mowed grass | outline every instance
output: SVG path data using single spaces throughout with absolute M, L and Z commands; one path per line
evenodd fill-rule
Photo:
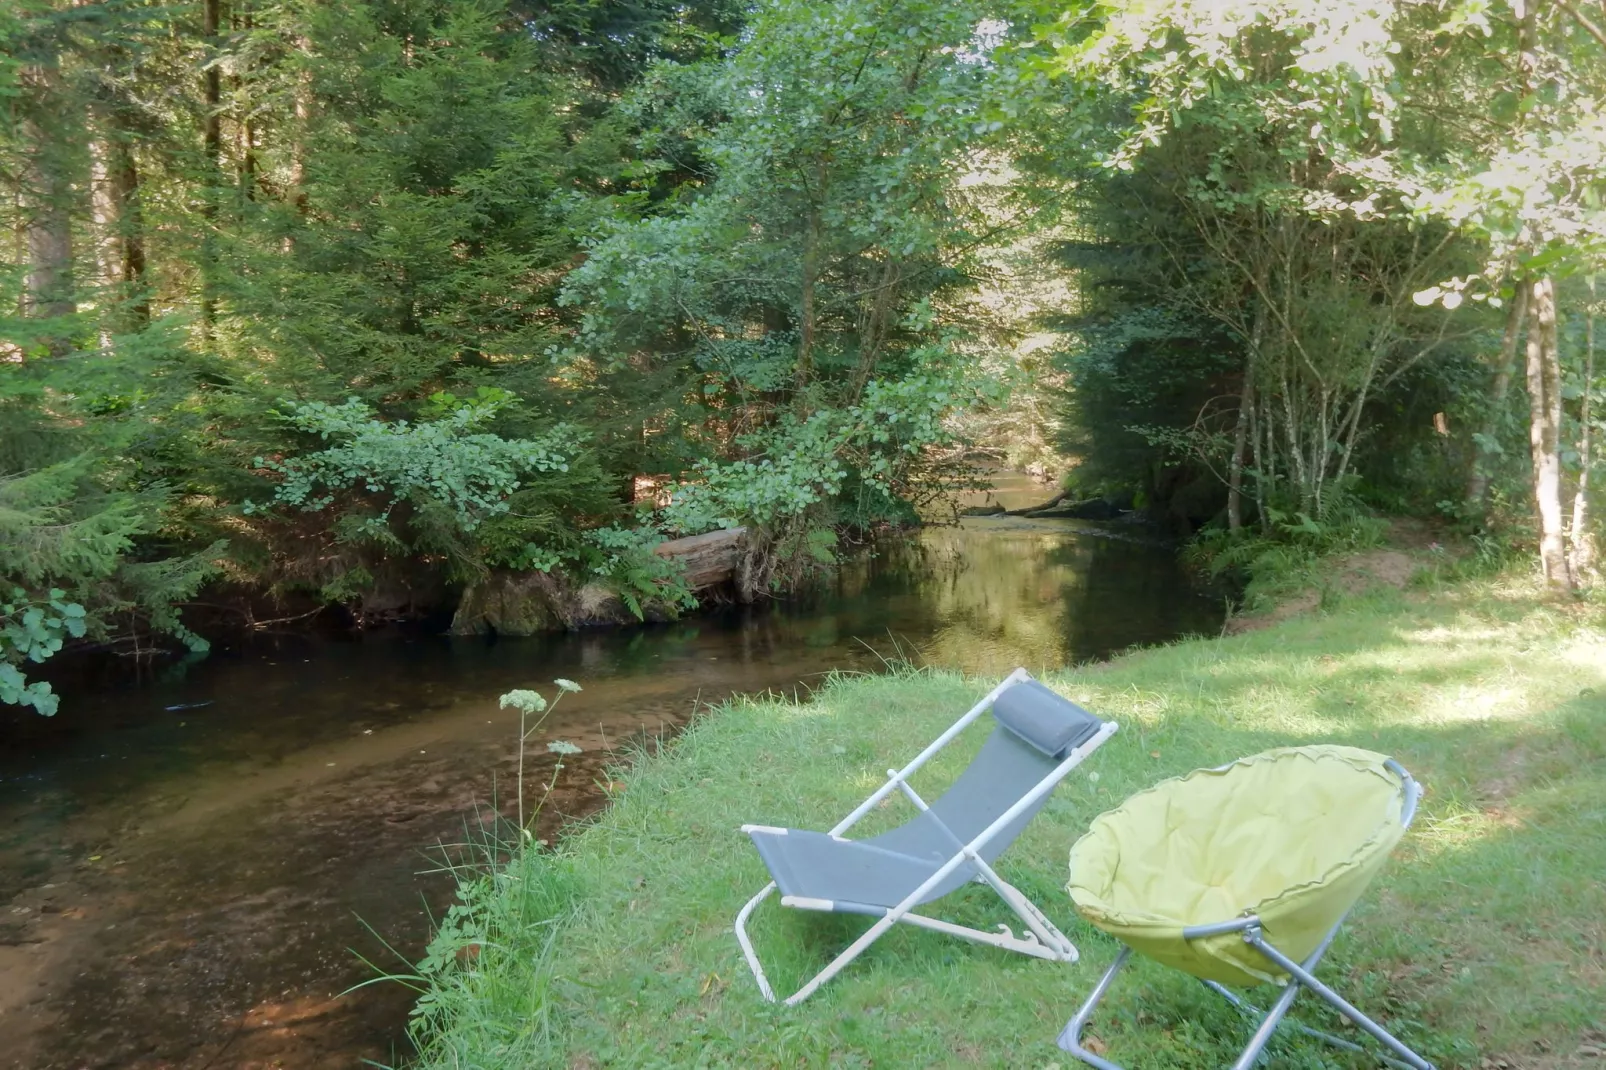
M 1393 862 L 1357 908 L 1321 974 L 1441 1067 L 1596 1067 L 1606 1028 L 1606 625 L 1597 609 L 1540 603 L 1522 584 L 1481 583 L 1361 596 L 1330 611 L 1233 638 L 1191 641 L 1044 678 L 1055 688 L 1123 727 L 1070 781 L 1000 863 L 1000 871 L 1054 917 L 1084 953 L 1077 966 L 1047 963 L 899 926 L 799 1009 L 762 1002 L 731 932 L 735 912 L 768 878 L 740 823 L 828 828 L 995 682 L 932 671 L 835 680 L 806 702 L 742 700 L 707 714 L 663 751 L 620 773 L 627 786 L 601 818 L 551 853 L 518 859 L 454 939 L 484 945 L 438 982 L 418 1031 L 427 1065 L 458 1067 L 1073 1067 L 1053 1038 L 1118 950 L 1115 942 L 1076 919 L 1064 890 L 1067 851 L 1093 816 L 1163 778 L 1275 746 L 1335 740 L 1396 755 L 1428 788 L 1423 812 Z M 1089 1032 L 1127 1067 L 1220 1067 L 1236 1054 L 1248 1032 L 1237 1012 L 1185 976 L 1142 961 L 1114 988 Z M 866 920 L 785 910 L 769 900 L 750 927 L 776 989 L 793 990 L 869 924 Z M 1270 1066 L 1315 1068 L 1376 1065 L 1284 1032 L 1273 1043 Z M 971 887 L 937 905 L 937 915 L 984 928 L 1012 919 L 986 888 Z M 968 755 L 960 752 L 916 782 L 932 798 Z M 1296 1018 L 1345 1033 L 1309 995 L 1296 1004 Z M 900 799 L 875 819 L 900 820 L 909 813 Z

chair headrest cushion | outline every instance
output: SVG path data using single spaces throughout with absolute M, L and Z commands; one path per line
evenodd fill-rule
M 1096 734 L 1103 724 L 1097 717 L 1035 680 L 1027 680 L 1013 685 L 999 695 L 991 708 L 995 719 L 1013 734 L 1036 749 L 1061 762 L 1076 748 Z

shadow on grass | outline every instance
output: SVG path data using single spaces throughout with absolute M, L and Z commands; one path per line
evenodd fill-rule
M 1320 736 L 1397 755 L 1429 786 L 1430 794 L 1411 837 L 1357 910 L 1320 971 L 1331 983 L 1442 1067 L 1477 1066 L 1485 1055 L 1503 1055 L 1514 1069 L 1572 1065 L 1589 1032 L 1606 1026 L 1606 861 L 1598 845 L 1606 842 L 1606 706 L 1587 694 L 1519 722 L 1485 722 Z M 1132 1066 L 1206 1066 L 1228 1060 L 1233 1039 L 1244 1040 L 1250 1028 L 1217 998 L 1181 974 L 1150 965 L 1115 991 L 1095 1024 L 1095 1033 Z M 1274 1065 L 1371 1066 L 1376 1061 L 1339 1055 L 1284 1033 L 1274 1049 Z M 1356 1037 L 1335 1015 L 1309 998 L 1296 1005 L 1306 1023 Z M 1083 944 L 1087 962 L 1099 970 L 1114 956 L 1116 942 L 1101 936 Z M 1457 784 L 1450 797 L 1434 785 Z
M 1072 778 L 1001 866 L 1003 873 L 1056 919 L 1071 920 L 1062 870 L 1041 862 L 1063 860 L 1071 842 L 1098 812 L 1165 777 L 1276 746 L 1336 741 L 1395 754 L 1429 787 L 1429 797 L 1412 837 L 1357 912 L 1322 971 L 1362 1006 L 1445 1067 L 1476 1065 L 1485 1053 L 1506 1055 L 1514 1066 L 1564 1065 L 1588 1029 L 1600 1027 L 1606 992 L 1606 863 L 1598 845 L 1606 841 L 1606 702 L 1593 691 L 1521 718 L 1389 723 L 1388 717 L 1334 705 L 1333 693 L 1376 694 L 1379 679 L 1373 666 L 1325 671 L 1323 693 L 1308 697 L 1300 731 L 1235 727 L 1172 708 L 1112 740 L 1086 767 L 1102 773 L 1096 790 Z M 1124 978 L 1096 1020 L 1094 1032 L 1131 1066 L 1214 1066 L 1229 1061 L 1250 1030 L 1239 1014 L 1184 975 L 1149 965 Z M 848 969 L 909 972 L 912 985 L 932 984 L 941 967 L 1001 972 L 1035 968 L 1060 998 L 1039 1003 L 1037 1018 L 1067 1017 L 1115 953 L 1115 942 L 1078 924 L 1065 927 L 1085 953 L 1069 984 L 1050 982 L 1052 967 L 1011 960 L 997 951 L 897 929 Z M 777 959 L 776 984 L 799 983 L 864 931 L 862 920 L 776 911 L 760 946 Z M 1472 687 L 1504 669 L 1498 656 L 1463 653 L 1422 671 L 1391 674 L 1383 684 L 1408 690 Z M 966 889 L 927 911 L 981 929 L 1008 918 L 986 889 Z M 1274 1049 L 1274 1066 L 1370 1066 L 1376 1063 L 1283 1035 Z M 1265 673 L 1218 674 L 1213 700 L 1226 704 L 1264 682 Z M 1354 1035 L 1326 1009 L 1307 999 L 1301 1013 L 1312 1025 Z M 1053 1049 L 1021 1039 L 1022 1051 L 1051 1056 Z M 1370 649 L 1386 648 L 1396 640 L 1382 636 Z M 1051 1044 L 1054 1029 L 1044 1027 L 1038 1039 Z

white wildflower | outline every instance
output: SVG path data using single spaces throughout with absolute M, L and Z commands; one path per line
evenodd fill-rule
M 538 693 L 534 691 L 521 689 L 507 692 L 500 697 L 500 708 L 515 708 L 525 714 L 539 713 L 545 710 L 547 706 L 546 700 Z
M 547 743 L 547 749 L 549 752 L 561 755 L 570 755 L 577 754 L 582 752 L 582 748 L 568 741 L 556 740 Z
M 560 678 L 553 681 L 554 684 L 563 691 L 568 692 L 578 692 L 582 690 L 581 686 L 577 683 L 571 680 Z

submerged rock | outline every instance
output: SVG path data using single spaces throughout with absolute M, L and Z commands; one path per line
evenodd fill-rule
M 497 634 L 511 636 L 526 636 L 567 628 L 567 615 L 564 611 L 565 593 L 559 580 L 544 572 L 508 572 L 498 571 L 471 585 L 463 593 L 451 625 L 451 633 L 459 635 Z

